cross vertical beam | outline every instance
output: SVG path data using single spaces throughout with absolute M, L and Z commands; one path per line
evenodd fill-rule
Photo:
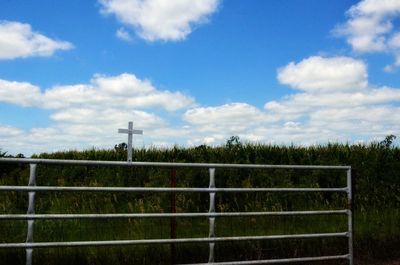
M 128 134 L 128 138 L 127 155 L 127 160 L 128 162 L 132 162 L 132 138 L 133 134 L 143 135 L 143 130 L 139 130 L 133 129 L 133 123 L 131 120 L 128 124 L 128 129 L 118 129 L 118 133 L 123 133 Z
M 127 156 L 127 161 L 130 162 L 132 161 L 132 138 L 133 122 L 129 122 L 128 125 L 128 146 L 127 153 L 128 151 Z

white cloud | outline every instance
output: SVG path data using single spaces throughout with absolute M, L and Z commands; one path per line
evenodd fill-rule
M 125 29 L 121 27 L 117 30 L 116 35 L 119 39 L 130 42 L 130 41 L 134 40 L 133 39 L 129 32 Z
M 55 51 L 72 49 L 74 47 L 71 43 L 64 41 L 60 41 L 54 40 L 46 36 L 32 30 L 31 25 L 18 22 L 4 21 L 0 21 L 0 60 L 5 59 L 9 59 L 22 58 L 34 56 L 51 56 Z
M 101 109 L 106 108 L 131 109 L 137 109 L 160 108 L 169 111 L 175 111 L 189 106 L 194 103 L 194 99 L 180 92 L 162 91 L 158 90 L 152 85 L 150 81 L 138 79 L 134 74 L 125 73 L 117 76 L 113 76 L 95 75 L 89 84 L 83 84 L 56 86 L 41 92 L 39 88 L 28 83 L 23 83 L 0 80 L 0 102 L 4 102 L 11 103 L 23 106 L 34 106 L 47 109 L 81 108 L 80 107 Z
M 301 116 L 319 108 L 333 106 L 338 108 L 343 107 L 369 106 L 374 105 L 395 103 L 400 101 L 400 89 L 385 87 L 379 88 L 367 88 L 362 91 L 358 91 L 326 93 L 298 93 L 288 96 L 287 96 L 279 101 L 271 101 L 266 103 L 264 107 L 268 112 L 276 118 L 287 119 L 299 118 Z
M 393 34 L 389 40 L 388 44 L 390 48 L 394 51 L 395 55 L 395 61 L 393 65 L 396 66 L 400 66 L 400 32 L 396 32 L 398 33 Z
M 209 15 L 215 12 L 218 8 L 219 0 L 98 0 L 102 7 L 101 12 L 105 14 L 110 14 L 115 15 L 118 20 L 122 23 L 133 28 L 140 37 L 148 41 L 155 41 L 159 40 L 168 41 L 177 41 L 185 39 L 192 31 L 194 26 L 198 25 L 207 21 Z
M 379 139 L 388 134 L 398 134 L 400 130 L 400 116 L 396 115 L 400 110 L 396 105 L 400 102 L 400 89 L 387 87 L 375 87 L 368 85 L 367 74 L 367 67 L 363 61 L 347 57 L 309 57 L 298 63 L 292 62 L 278 71 L 278 78 L 282 83 L 290 86 L 300 91 L 266 103 L 263 110 L 245 103 L 235 103 L 218 106 L 196 108 L 186 111 L 184 118 L 190 125 L 190 137 L 187 141 L 189 145 L 222 143 L 232 135 L 238 135 L 242 139 L 246 141 L 264 142 L 276 144 L 288 144 L 293 143 L 306 145 L 319 143 L 323 144 L 330 141 L 337 142 L 351 142 L 362 139 L 366 141 Z
M 192 124 L 199 125 L 208 125 L 212 124 L 218 126 L 226 127 L 229 126 L 238 127 L 247 126 L 261 120 L 267 120 L 267 117 L 259 110 L 255 107 L 245 103 L 232 103 L 214 107 L 200 107 L 191 109 L 187 111 L 184 115 L 184 120 L 185 120 Z
M 278 70 L 278 80 L 283 84 L 288 85 L 294 88 L 310 92 L 313 91 L 335 91 L 356 90 L 365 88 L 368 84 L 367 79 L 367 74 L 366 65 L 361 61 L 348 57 L 331 57 L 329 58 L 314 56 L 303 60 L 297 64 L 293 62 Z
M 336 122 L 338 121 L 342 122 L 347 121 L 361 121 L 360 123 L 374 123 L 377 125 L 382 125 L 382 123 L 387 127 L 391 127 L 400 121 L 399 115 L 395 115 L 395 113 L 399 113 L 400 109 L 399 107 L 389 106 L 361 106 L 353 107 L 335 108 L 333 105 L 332 107 L 323 109 L 310 113 L 310 118 L 314 121 Z M 353 126 L 357 126 L 354 123 Z
M 394 72 L 396 68 L 395 65 L 391 64 L 393 65 L 386 65 L 383 69 L 384 72 L 388 73 L 392 73 Z
M 53 123 L 47 127 L 24 130 L 5 125 L 0 125 L 0 147 L 13 153 L 26 153 L 61 150 L 75 148 L 80 149 L 94 146 L 98 148 L 110 148 L 115 144 L 126 140 L 126 136 L 117 133 L 117 128 L 125 128 L 128 120 L 133 120 L 135 128 L 144 129 L 144 136 L 136 136 L 136 146 L 148 145 L 171 146 L 175 144 L 197 145 L 202 144 L 214 145 L 224 143 L 231 135 L 238 135 L 242 140 L 278 144 L 300 144 L 307 145 L 332 141 L 349 142 L 362 140 L 366 141 L 380 139 L 389 134 L 400 134 L 400 116 L 395 114 L 400 113 L 400 89 L 388 87 L 375 87 L 368 84 L 366 66 L 363 61 L 347 57 L 311 57 L 298 62 L 290 63 L 278 71 L 278 79 L 283 83 L 291 86 L 296 89 L 293 93 L 276 100 L 267 102 L 263 109 L 243 102 L 239 102 L 213 106 L 194 106 L 194 99 L 179 92 L 161 91 L 154 87 L 150 81 L 142 80 L 131 74 L 112 76 L 95 75 L 89 83 L 53 87 L 43 92 L 37 87 L 28 83 L 4 81 L 0 82 L 0 101 L 6 102 L 22 106 L 34 106 L 47 109 L 51 112 L 49 118 Z M 164 113 L 181 109 L 178 113 Z M 177 115 L 182 115 L 180 120 L 176 120 Z M 173 117 L 174 121 L 170 122 L 169 117 Z M 8 91 L 14 91 L 15 97 Z M 158 108 L 158 112 L 154 113 L 154 108 Z
M 348 19 L 344 24 L 337 26 L 334 30 L 335 34 L 346 37 L 348 43 L 350 44 L 354 51 L 362 53 L 381 52 L 389 52 L 393 53 L 399 59 L 400 52 L 397 48 L 393 49 L 392 45 L 390 45 L 390 41 L 394 36 L 394 25 L 393 21 L 399 18 L 400 14 L 400 1 L 396 0 L 363 0 L 349 9 L 346 14 L 347 14 Z M 398 59 L 395 64 L 400 65 Z M 390 71 L 389 66 L 385 70 Z
M 103 109 L 77 108 L 73 108 L 56 112 L 49 117 L 54 121 L 61 122 L 71 124 L 80 124 L 96 126 L 100 128 L 109 127 L 115 128 L 118 126 L 126 126 L 125 122 L 130 120 L 135 121 L 135 126 L 143 128 L 152 128 L 157 126 L 161 126 L 165 125 L 164 120 L 154 114 L 142 111 L 134 110 L 126 110 L 107 108 Z
M 0 123 L 0 136 L 3 137 L 16 136 L 20 136 L 24 133 L 23 132 L 22 130 L 15 127 L 6 125 L 1 125 Z
M 36 105 L 40 103 L 40 88 L 31 84 L 26 82 L 22 82 L 10 81 L 0 79 L 0 102 L 9 103 L 19 105 L 25 107 L 32 106 Z
M 101 75 L 97 75 L 91 80 L 90 84 L 81 84 L 69 86 L 61 86 L 55 87 L 46 91 L 43 96 L 43 103 L 45 108 L 64 108 L 74 106 L 109 107 L 114 107 L 130 109 L 137 109 L 152 108 L 156 107 L 164 109 L 168 111 L 175 111 L 186 107 L 194 103 L 194 99 L 180 92 L 160 91 L 153 86 L 150 81 L 138 79 L 135 75 L 125 73 L 120 75 L 110 77 Z
M 400 102 L 400 90 L 395 88 L 385 87 L 375 88 L 368 85 L 366 66 L 362 61 L 346 57 L 333 57 L 329 58 L 311 57 L 298 63 L 290 63 L 278 72 L 278 78 L 281 83 L 292 86 L 305 92 L 288 95 L 279 101 L 272 101 L 265 104 L 264 108 L 273 115 L 282 119 L 291 119 L 301 117 L 322 108 L 339 108 L 363 106 L 371 106 Z
M 400 110 L 396 105 L 400 102 L 400 89 L 387 87 L 373 87 L 368 84 L 366 68 L 361 61 L 349 58 L 345 60 L 343 66 L 332 67 L 331 62 L 343 57 L 324 59 L 319 58 L 318 63 L 320 72 L 330 72 L 318 76 L 318 71 L 315 72 L 315 81 L 312 77 L 312 71 L 303 71 L 308 68 L 302 64 L 306 62 L 313 62 L 313 60 L 306 59 L 297 64 L 291 63 L 282 69 L 290 68 L 295 77 L 280 78 L 279 80 L 283 83 L 304 91 L 287 96 L 278 101 L 267 102 L 264 107 L 269 114 L 281 119 L 282 123 L 297 121 L 296 127 L 301 129 L 298 133 L 292 131 L 297 138 L 290 135 L 285 135 L 290 139 L 296 139 L 296 141 L 307 142 L 314 138 L 314 142 L 324 140 L 351 141 L 352 137 L 358 136 L 367 139 L 373 139 L 392 133 L 397 134 L 400 130 L 400 116 L 396 115 Z M 354 71 L 346 67 L 346 62 L 351 62 L 363 71 Z M 331 76 L 342 77 L 339 84 Z M 343 69 L 347 69 L 349 76 L 343 75 Z M 289 128 L 284 128 L 283 133 L 287 132 Z M 327 62 L 328 68 L 320 67 L 325 65 Z M 353 83 L 354 87 L 347 85 Z M 288 82 L 287 79 L 296 81 Z M 296 74 L 299 72 L 304 74 Z
M 111 148 L 115 143 L 126 141 L 126 137 L 117 133 L 117 128 L 125 128 L 128 121 L 134 121 L 135 128 L 143 129 L 149 140 L 157 142 L 165 141 L 166 137 L 180 137 L 188 132 L 184 129 L 171 127 L 164 118 L 154 113 L 155 108 L 162 113 L 186 109 L 194 104 L 194 99 L 180 92 L 162 91 L 154 87 L 150 81 L 138 79 L 135 75 L 126 73 L 114 76 L 95 75 L 89 83 L 59 86 L 52 87 L 43 92 L 39 87 L 28 83 L 0 80 L 0 101 L 21 106 L 27 106 L 47 109 L 52 113 L 48 116 L 52 122 L 48 127 L 23 130 L 7 126 L 0 125 L 0 147 L 13 152 L 29 154 L 36 152 L 63 150 L 74 148 L 87 148 L 93 146 Z M 138 135 L 135 139 L 143 139 Z
M 190 124 L 189 128 L 191 139 L 188 141 L 189 145 L 202 144 L 214 144 L 225 140 L 232 135 L 242 135 L 246 133 L 250 130 L 262 124 L 271 124 L 276 119 L 254 106 L 244 103 L 232 103 L 219 106 L 211 107 L 203 107 L 193 108 L 186 111 L 183 116 L 183 119 Z
M 189 134 L 187 130 L 169 125 L 163 118 L 151 113 L 138 111 L 126 112 L 107 109 L 103 111 L 92 111 L 84 109 L 76 110 L 66 110 L 51 116 L 52 120 L 56 122 L 46 127 L 23 129 L 0 125 L 0 147 L 3 151 L 7 151 L 12 154 L 22 153 L 26 155 L 31 155 L 32 153 L 49 152 L 76 149 L 82 150 L 93 147 L 111 149 L 116 143 L 126 142 L 127 138 L 126 134 L 118 134 L 117 128 L 127 128 L 127 122 L 131 119 L 134 123 L 134 128 L 143 130 L 145 135 L 134 135 L 134 147 L 139 148 L 146 144 L 147 146 L 162 145 L 159 143 L 171 143 L 167 146 L 171 146 L 177 143 L 179 139 L 188 138 Z M 81 115 L 85 117 L 80 118 Z
M 388 43 L 389 43 L 389 46 L 394 49 L 400 49 L 400 32 L 395 33 L 397 34 L 393 34 L 393 35 L 390 39 Z

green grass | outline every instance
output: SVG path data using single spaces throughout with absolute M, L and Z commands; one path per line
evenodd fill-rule
M 35 241 L 68 241 L 159 238 L 169 238 L 169 220 L 130 220 L 109 221 L 99 220 L 39 221 L 35 222 Z M 327 232 L 346 231 L 346 216 L 314 216 L 312 217 L 279 217 L 235 218 L 217 218 L 216 227 L 216 235 L 223 236 L 266 235 L 300 233 Z M 315 239 L 313 240 L 278 240 L 270 241 L 231 243 L 221 243 L 216 245 L 216 253 L 218 260 L 229 260 L 294 257 L 301 256 L 330 255 L 346 253 L 347 239 Z M 122 259 L 128 262 L 140 262 L 140 264 L 162 264 L 171 258 L 169 245 L 163 246 L 145 246 L 86 248 L 54 249 L 46 250 L 42 249 L 36 250 L 34 254 L 37 264 L 53 264 L 58 259 L 57 265 L 79 260 L 80 264 L 121 264 Z M 385 253 L 378 252 L 378 245 L 370 246 L 367 242 L 384 242 L 394 235 L 399 235 L 399 231 L 388 230 L 379 232 L 378 222 L 400 220 L 399 212 L 387 212 L 383 215 L 366 217 L 360 213 L 356 213 L 355 226 L 355 244 L 358 252 L 385 257 L 394 250 L 383 243 Z M 204 218 L 182 218 L 177 221 L 177 238 L 196 237 L 208 237 L 208 221 Z M 180 262 L 206 262 L 208 255 L 208 244 L 184 244 L 177 246 L 177 257 Z M 13 241 L 24 241 L 26 229 L 25 221 L 20 221 L 12 223 L 2 221 L 1 234 Z M 17 256 L 24 256 L 23 252 L 19 251 Z M 0 253 L 6 256 L 4 250 Z M 18 252 L 14 250 L 13 255 Z
M 400 149 L 377 144 L 365 145 L 334 145 L 307 147 L 287 147 L 239 144 L 223 147 L 207 147 L 134 150 L 134 159 L 141 161 L 212 162 L 227 163 L 352 165 L 354 184 L 354 209 L 355 253 L 358 258 L 369 259 L 398 258 L 400 241 Z M 93 220 L 35 221 L 34 241 L 65 241 L 164 238 L 170 238 L 170 219 L 154 220 Z M 113 213 L 170 212 L 170 194 L 100 193 L 37 193 L 36 195 L 36 213 Z M 72 186 L 122 186 L 169 187 L 171 169 L 143 168 L 64 166 L 38 165 L 37 185 Z M 89 248 L 39 249 L 34 251 L 35 264 L 165 264 L 171 262 L 170 245 L 156 246 L 138 246 Z M 290 217 L 216 218 L 216 236 L 272 235 L 279 234 L 345 231 L 347 227 L 346 216 L 300 216 Z M 341 187 L 346 185 L 346 172 L 314 170 L 280 170 L 216 169 L 216 187 Z M 216 244 L 217 261 L 341 254 L 346 253 L 347 239 L 282 240 L 251 242 L 229 242 Z M 327 193 L 299 194 L 253 193 L 249 194 L 217 194 L 216 207 L 218 212 L 241 211 L 265 211 L 335 209 L 346 208 L 346 196 Z M 74 151 L 38 155 L 43 158 L 109 160 L 125 160 L 125 150 L 94 150 Z M 209 194 L 177 193 L 177 212 L 208 212 Z M 208 237 L 208 220 L 204 218 L 183 218 L 177 220 L 177 237 Z M 184 244 L 176 246 L 176 262 L 206 262 L 208 257 L 208 244 Z M 29 172 L 27 166 L 0 164 L 0 185 L 27 185 Z M 177 169 L 177 187 L 208 187 L 208 171 L 204 169 Z M 0 213 L 26 213 L 27 203 L 27 193 L 4 192 L 0 194 Z M 24 242 L 26 237 L 26 221 L 0 221 L 0 242 Z M 24 262 L 24 250 L 0 250 L 0 260 L 6 264 L 20 264 Z

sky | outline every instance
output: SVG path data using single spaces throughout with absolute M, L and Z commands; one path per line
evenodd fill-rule
M 113 148 L 115 144 L 127 141 L 126 135 L 118 134 L 118 128 L 126 128 L 129 121 L 133 121 L 135 129 L 143 129 L 143 135 L 134 137 L 135 147 L 158 147 L 210 145 L 222 145 L 231 135 L 239 136 L 243 142 L 274 144 L 314 145 L 331 142 L 350 143 L 365 143 L 382 140 L 388 134 L 400 135 L 400 0 L 269 0 L 98 0 L 40 1 L 2 0 L 0 4 L 0 149 L 11 154 L 21 153 L 29 156 L 34 153 L 95 148 Z

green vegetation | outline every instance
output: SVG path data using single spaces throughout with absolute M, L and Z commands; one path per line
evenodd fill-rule
M 218 147 L 200 146 L 191 148 L 153 149 L 134 150 L 133 157 L 136 161 L 195 162 L 279 164 L 352 165 L 354 184 L 355 252 L 359 259 L 400 258 L 400 149 L 392 145 L 395 136 L 388 136 L 383 142 L 366 145 L 354 145 L 332 144 L 308 147 L 243 144 L 236 136 L 229 139 L 226 145 Z M 152 220 L 125 219 L 121 220 L 93 220 L 35 221 L 34 241 L 59 241 L 164 238 L 170 238 L 170 219 Z M 170 194 L 130 193 L 36 193 L 36 213 L 108 213 L 139 212 L 170 212 Z M 171 168 L 146 168 L 69 166 L 39 165 L 38 170 L 37 185 L 77 186 L 127 186 L 168 187 L 170 183 Z M 171 262 L 170 245 L 94 248 L 35 250 L 34 257 L 36 264 L 163 264 Z M 332 170 L 281 170 L 216 169 L 216 187 L 338 187 L 346 185 L 345 171 Z M 346 231 L 346 216 L 217 218 L 216 231 L 217 236 L 257 235 Z M 346 208 L 346 194 L 326 193 L 300 194 L 288 193 L 251 193 L 245 194 L 218 194 L 216 199 L 217 211 L 267 211 Z M 347 244 L 343 239 L 271 241 L 216 244 L 217 261 L 227 260 L 294 257 L 345 253 Z M 34 157 L 58 159 L 126 160 L 126 146 L 120 143 L 112 150 L 72 151 L 38 155 Z M 176 197 L 177 203 L 177 212 L 207 212 L 209 202 L 208 194 L 177 193 Z M 208 237 L 208 220 L 204 218 L 183 218 L 177 220 L 177 237 Z M 0 164 L 0 185 L 27 185 L 29 170 L 27 166 L 21 165 Z M 208 244 L 185 244 L 176 246 L 176 262 L 207 262 Z M 177 187 L 208 187 L 208 171 L 204 169 L 177 169 Z M 0 221 L 0 242 L 24 242 L 26 235 L 26 221 Z M 0 194 L 0 213 L 25 213 L 27 205 L 26 193 L 4 192 Z M 22 264 L 25 253 L 21 250 L 1 250 L 0 258 L 8 264 Z M 339 264 L 337 262 L 323 264 Z

